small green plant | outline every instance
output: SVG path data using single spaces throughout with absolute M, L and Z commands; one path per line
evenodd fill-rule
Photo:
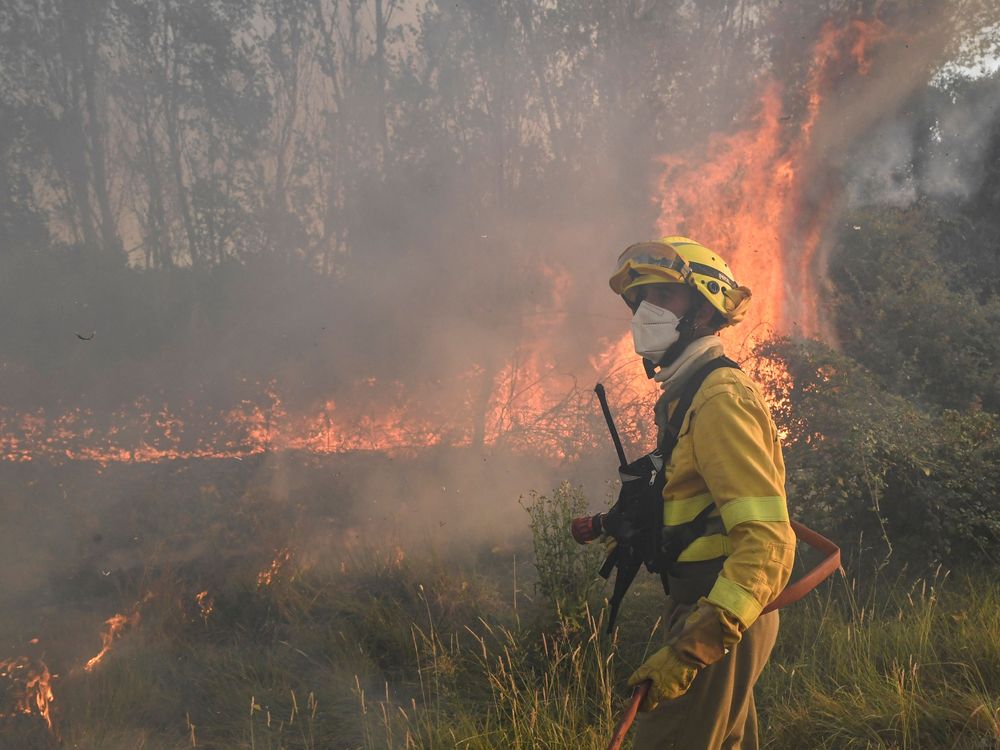
M 580 609 L 595 583 L 603 549 L 600 544 L 580 545 L 571 537 L 570 526 L 573 518 L 588 514 L 588 503 L 579 488 L 575 488 L 568 482 L 563 482 L 548 496 L 532 491 L 527 500 L 522 498 L 521 503 L 529 515 L 538 581 L 536 585 L 539 592 L 556 607 L 564 611 Z

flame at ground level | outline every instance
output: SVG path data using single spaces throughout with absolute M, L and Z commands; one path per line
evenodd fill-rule
M 482 407 L 475 398 L 477 372 L 435 386 L 454 397 L 450 406 L 434 409 L 417 393 L 409 393 L 402 383 L 368 380 L 358 388 L 365 397 L 345 400 L 346 406 L 330 400 L 295 414 L 270 386 L 258 401 L 245 400 L 237 406 L 214 412 L 193 404 L 175 409 L 163 403 L 153 408 L 144 399 L 103 417 L 88 409 L 77 409 L 52 417 L 41 409 L 19 414 L 0 407 L 0 459 L 11 462 L 81 460 L 103 464 L 203 458 L 243 458 L 268 452 L 295 451 L 324 455 L 374 450 L 396 456 L 435 446 L 464 447 L 476 445 L 537 452 L 557 460 L 576 457 L 604 444 L 595 417 L 591 387 L 580 386 L 537 356 L 520 358 L 493 379 L 492 398 Z M 627 362 L 606 379 L 624 393 L 641 366 L 631 352 Z M 651 392 L 642 375 L 641 384 L 648 397 Z
M 0 459 L 13 462 L 46 459 L 92 460 L 102 464 L 194 458 L 239 458 L 271 451 L 292 450 L 324 454 L 364 451 L 398 453 L 436 446 L 499 446 L 560 459 L 575 458 L 606 447 L 605 432 L 590 389 L 594 381 L 603 379 L 621 422 L 622 435 L 637 445 L 650 445 L 648 410 L 657 394 L 634 355 L 628 333 L 597 345 L 586 380 L 563 372 L 550 356 L 559 330 L 542 321 L 495 375 L 476 367 L 435 384 L 446 400 L 399 381 L 362 380 L 349 389 L 349 394 L 293 411 L 286 407 L 274 383 L 261 384 L 259 401 L 246 400 L 214 413 L 194 404 L 154 406 L 144 399 L 102 418 L 82 408 L 52 416 L 41 410 L 14 413 L 0 407 Z M 687 233 L 726 257 L 737 279 L 752 288 L 754 296 L 748 320 L 723 334 L 730 355 L 745 360 L 756 345 L 773 334 L 821 335 L 826 329 L 818 304 L 823 272 L 815 260 L 836 201 L 836 190 L 817 183 L 811 140 L 832 83 L 847 74 L 866 76 L 871 66 L 867 54 L 888 35 L 882 24 L 854 22 L 824 26 L 814 47 L 799 116 L 783 115 L 789 98 L 781 85 L 772 79 L 763 85 L 750 126 L 736 133 L 712 135 L 703 150 L 661 157 L 663 170 L 654 199 L 661 209 L 656 229 L 662 234 Z M 562 305 L 572 277 L 556 267 L 545 264 L 538 272 L 549 280 L 554 307 Z
M 84 667 L 84 671 L 91 672 L 100 664 L 112 649 L 115 641 L 123 635 L 126 630 L 138 626 L 141 618 L 139 605 L 137 605 L 129 615 L 116 614 L 105 622 L 106 627 L 102 635 L 102 647 L 99 653 L 87 661 Z
M 0 406 L 0 460 L 16 463 L 36 461 L 92 461 L 100 465 L 198 459 L 240 459 L 283 450 L 323 456 L 365 451 L 407 456 L 431 447 L 465 448 L 477 445 L 474 439 L 478 424 L 485 424 L 480 447 L 526 453 L 556 461 L 571 461 L 609 449 L 607 429 L 592 389 L 564 375 L 522 366 L 516 376 L 502 372 L 496 394 L 483 413 L 476 413 L 471 398 L 448 412 L 428 415 L 419 399 L 399 399 L 379 417 L 365 415 L 357 420 L 339 414 L 334 402 L 323 403 L 317 412 L 294 414 L 271 389 L 263 404 L 244 402 L 240 407 L 213 414 L 192 406 L 178 413 L 164 405 L 152 411 L 146 403 L 138 403 L 103 420 L 88 410 L 77 410 L 50 420 L 41 409 L 26 415 L 9 414 Z M 654 445 L 652 406 L 660 392 L 657 384 L 647 379 L 632 346 L 631 335 L 625 334 L 589 363 L 605 385 L 618 428 L 625 442 L 635 448 Z M 762 385 L 769 400 L 788 377 L 777 361 L 762 369 L 753 358 L 744 359 L 744 366 Z M 400 394 L 396 383 L 388 389 Z
M 3 687 L 6 705 L 0 705 L 0 722 L 18 715 L 37 716 L 43 720 L 50 732 L 55 732 L 52 713 L 52 707 L 55 699 L 52 687 L 53 676 L 44 661 L 23 656 L 14 659 L 0 660 L 0 683 Z

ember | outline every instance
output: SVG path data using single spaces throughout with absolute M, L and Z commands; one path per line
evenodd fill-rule
M 269 567 L 259 572 L 257 578 L 257 584 L 260 589 L 271 585 L 277 576 L 285 566 L 293 557 L 292 552 L 286 548 L 282 548 L 276 552 L 275 556 Z
M 198 593 L 195 598 L 197 604 L 199 608 L 202 619 L 207 624 L 208 619 L 214 610 L 214 600 L 207 590 Z

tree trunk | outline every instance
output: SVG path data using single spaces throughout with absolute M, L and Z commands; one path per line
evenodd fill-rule
M 473 402 L 473 424 L 472 447 L 479 449 L 483 448 L 485 444 L 486 420 L 493 391 L 496 370 L 491 367 L 484 370 L 480 375 L 478 391 Z
M 147 173 L 146 178 L 147 188 L 149 195 L 148 200 L 145 243 L 147 247 L 147 257 L 151 257 L 153 266 L 164 268 L 174 264 L 166 236 L 166 222 L 163 186 L 156 156 L 157 144 L 151 109 L 148 97 L 144 97 L 144 134 L 141 139 Z
M 166 103 L 166 128 L 168 136 L 169 155 L 177 196 L 178 205 L 188 242 L 189 255 L 192 264 L 198 264 L 201 259 L 200 248 L 190 209 L 184 175 L 177 96 L 180 83 L 180 73 L 175 50 L 172 71 L 167 82 Z M 165 50 L 165 63 L 170 66 L 169 52 Z M 166 47 L 169 34 L 164 33 L 164 44 Z
M 110 194 L 106 169 L 105 131 L 98 104 L 97 66 L 99 51 L 99 43 L 93 30 L 90 34 L 85 28 L 81 33 L 83 37 L 82 61 L 87 119 L 86 132 L 92 172 L 93 189 L 97 200 L 100 214 L 100 227 L 104 254 L 116 262 L 124 263 L 126 259 L 111 206 Z
M 70 99 L 69 106 L 62 118 L 64 123 L 68 124 L 67 130 L 75 143 L 64 144 L 66 157 L 63 169 L 69 184 L 78 223 L 83 235 L 83 241 L 88 252 L 98 253 L 100 247 L 91 201 L 87 163 L 83 146 L 85 139 L 79 77 L 75 71 L 69 70 L 67 74 L 70 81 Z
M 375 0 L 376 62 L 376 70 L 378 134 L 383 156 L 383 167 L 389 159 L 389 151 L 387 127 L 385 80 L 385 43 L 386 21 L 383 11 L 383 0 Z
M 526 47 L 538 84 L 549 132 L 549 141 L 553 151 L 553 155 L 557 161 L 563 161 L 563 156 L 561 146 L 558 121 L 555 113 L 555 109 L 546 78 L 543 59 L 536 45 L 531 13 L 532 5 L 528 0 L 521 0 L 517 5 L 518 12 L 525 35 Z

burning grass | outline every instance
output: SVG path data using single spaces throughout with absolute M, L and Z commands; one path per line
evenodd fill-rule
M 140 396 L 108 413 L 78 404 L 63 411 L 36 406 L 18 410 L 0 406 L 0 462 L 93 461 L 102 465 L 206 458 L 243 460 L 272 451 L 297 451 L 320 457 L 363 450 L 406 457 L 435 446 L 513 449 L 558 461 L 579 459 L 603 443 L 603 426 L 594 416 L 589 383 L 603 379 L 618 402 L 638 403 L 645 411 L 656 396 L 632 350 L 624 313 L 617 334 L 592 341 L 583 359 L 556 363 L 552 356 L 569 332 L 552 322 L 551 310 L 564 310 L 579 281 L 570 267 L 541 262 L 529 272 L 544 282 L 543 301 L 521 311 L 525 332 L 514 347 L 498 350 L 497 357 L 436 373 L 423 384 L 370 375 L 337 385 L 336 392 L 305 398 L 292 383 L 244 377 L 225 386 L 233 400 L 223 405 Z M 773 335 L 801 335 L 835 341 L 826 301 L 826 241 L 844 200 L 836 163 L 846 145 L 822 134 L 823 128 L 840 133 L 846 97 L 861 80 L 892 77 L 887 60 L 910 46 L 881 23 L 858 20 L 825 23 L 815 40 L 801 91 L 767 75 L 737 127 L 714 132 L 684 152 L 663 154 L 652 202 L 659 207 L 656 227 L 659 235 L 689 234 L 724 256 L 738 279 L 753 290 L 754 302 L 744 323 L 723 333 L 731 354 L 740 359 Z M 639 422 L 626 415 L 620 427 L 627 438 L 645 438 Z M 920 73 L 911 82 L 895 86 L 884 107 L 917 85 Z M 595 279 L 588 278 L 583 289 L 592 290 Z M 862 91 L 880 92 L 871 82 Z
M 45 662 L 25 656 L 21 656 L 13 659 L 0 660 L 0 681 L 4 686 L 4 705 L 0 712 L 0 720 L 9 720 L 18 716 L 25 717 L 35 716 L 41 719 L 50 732 L 56 737 L 51 711 L 51 705 L 54 700 L 52 688 L 52 676 Z
M 36 656 L 13 656 L 3 662 L 3 747 L 150 748 L 511 748 L 603 748 L 624 699 L 624 678 L 658 642 L 655 619 L 663 596 L 649 576 L 637 586 L 615 641 L 601 636 L 603 590 L 577 588 L 577 598 L 539 586 L 525 528 L 522 545 L 467 546 L 458 552 L 378 537 L 319 554 L 296 546 L 294 512 L 267 517 L 275 535 L 288 534 L 287 544 L 259 545 L 249 553 L 255 526 L 248 523 L 242 539 L 209 522 L 200 556 L 183 564 L 149 555 L 140 574 L 114 579 L 102 593 L 92 589 L 17 615 L 44 625 Z M 767 747 L 993 747 L 1000 739 L 1000 586 L 990 577 L 939 575 L 928 580 L 837 580 L 784 614 L 778 649 L 758 689 Z M 567 485 L 548 497 L 527 500 L 539 545 L 552 545 L 551 523 L 582 498 Z M 570 549 L 546 556 L 545 576 L 579 578 Z M 9 608 L 2 623 L 8 650 L 16 628 Z M 219 497 L 204 518 L 233 510 Z

